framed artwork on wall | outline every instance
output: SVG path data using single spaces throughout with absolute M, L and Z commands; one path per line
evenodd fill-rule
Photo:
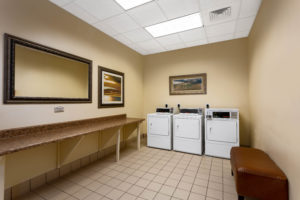
M 107 108 L 120 107 L 124 107 L 124 73 L 110 69 L 103 67 L 99 66 L 98 69 L 98 108 Z
M 169 94 L 172 95 L 185 95 L 202 94 L 206 94 L 207 92 L 207 75 L 206 73 L 202 73 L 200 74 L 183 75 L 177 76 L 170 76 L 169 79 Z

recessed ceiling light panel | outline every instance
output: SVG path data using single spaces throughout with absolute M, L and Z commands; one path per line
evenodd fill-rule
M 115 1 L 119 4 L 126 10 L 133 8 L 146 3 L 151 1 L 153 0 L 117 0 Z
M 194 14 L 190 15 L 171 20 L 157 24 L 150 26 L 146 27 L 145 29 L 154 37 L 158 37 L 171 34 L 188 30 L 201 27 L 203 26 L 202 20 L 199 12 Z

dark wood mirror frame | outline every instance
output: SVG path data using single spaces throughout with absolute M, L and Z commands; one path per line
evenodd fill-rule
M 46 46 L 27 40 L 8 34 L 4 34 L 4 91 L 4 95 L 3 102 L 6 104 L 41 104 L 64 103 L 92 103 L 92 61 L 78 56 L 74 55 Z M 88 98 L 71 98 L 49 97 L 18 97 L 14 95 L 15 88 L 15 46 L 16 44 L 27 47 L 47 53 L 66 58 L 87 64 L 88 64 Z

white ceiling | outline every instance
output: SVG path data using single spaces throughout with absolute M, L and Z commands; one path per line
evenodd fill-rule
M 250 31 L 262 0 L 154 0 L 150 2 L 125 11 L 115 0 L 49 0 L 52 2 L 105 33 L 141 54 L 145 55 L 206 44 L 247 37 Z M 156 38 L 152 37 L 145 29 L 145 27 L 172 19 L 195 13 L 200 12 L 204 25 L 204 27 Z M 226 18 L 217 20 L 212 22 L 209 17 L 209 13 L 214 10 L 220 9 L 226 7 L 231 7 L 231 16 Z

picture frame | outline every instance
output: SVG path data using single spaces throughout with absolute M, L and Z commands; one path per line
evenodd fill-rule
M 207 74 L 205 73 L 201 73 L 199 74 L 180 75 L 178 76 L 169 76 L 169 94 L 172 95 L 192 95 L 203 94 L 207 94 Z
M 120 107 L 124 107 L 125 102 L 124 89 L 124 73 L 114 70 L 100 66 L 98 66 L 98 108 L 109 108 Z

